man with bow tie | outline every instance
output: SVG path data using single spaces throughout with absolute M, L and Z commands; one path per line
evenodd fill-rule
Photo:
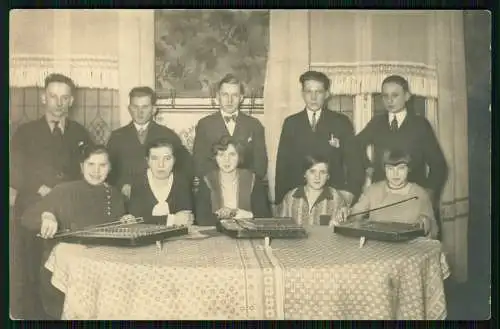
M 37 120 L 21 125 L 16 131 L 11 140 L 10 151 L 10 202 L 14 209 L 14 222 L 10 225 L 12 242 L 11 267 L 11 285 L 12 315 L 26 319 L 38 319 L 44 316 L 41 306 L 38 302 L 38 276 L 41 259 L 41 245 L 39 239 L 33 238 L 32 234 L 26 231 L 19 225 L 19 219 L 27 208 L 49 194 L 52 188 L 61 183 L 80 179 L 81 175 L 79 162 L 80 146 L 91 143 L 89 134 L 82 125 L 68 118 L 68 112 L 73 103 L 74 82 L 68 77 L 61 74 L 51 74 L 45 78 L 45 87 L 41 95 L 41 102 L 45 110 L 44 116 Z
M 199 120 L 196 129 L 193 151 L 196 173 L 197 177 L 201 178 L 211 171 L 217 168 L 215 161 L 212 157 L 212 146 L 221 139 L 224 135 L 230 135 L 240 143 L 243 148 L 243 157 L 241 167 L 251 170 L 261 179 L 266 177 L 268 161 L 265 143 L 264 127 L 259 120 L 244 113 L 239 110 L 240 105 L 244 97 L 244 89 L 242 84 L 233 74 L 227 74 L 218 84 L 217 98 L 220 110 Z
M 109 182 L 119 188 L 126 197 L 130 197 L 131 187 L 134 182 L 141 181 L 148 167 L 146 157 L 146 152 L 148 144 L 161 139 L 170 142 L 176 150 L 179 172 L 184 175 L 191 182 L 193 177 L 192 160 L 189 152 L 182 143 L 178 135 L 171 129 L 157 123 L 153 120 L 155 109 L 156 96 L 154 91 L 149 87 L 135 87 L 129 93 L 129 104 L 128 108 L 132 121 L 126 126 L 119 128 L 112 132 L 107 147 L 111 158 L 112 170 L 108 178 Z

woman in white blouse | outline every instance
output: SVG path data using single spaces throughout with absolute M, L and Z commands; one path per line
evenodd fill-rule
M 192 208 L 192 191 L 190 182 L 180 174 L 176 174 L 175 157 L 176 150 L 167 140 L 156 140 L 147 146 L 146 151 L 146 159 L 148 164 L 148 168 L 142 180 L 134 183 L 132 185 L 128 209 L 130 213 L 136 217 L 142 217 L 146 223 L 165 225 L 191 225 L 193 221 Z

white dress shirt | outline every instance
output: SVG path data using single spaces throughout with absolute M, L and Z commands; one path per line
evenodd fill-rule
M 237 111 L 230 115 L 222 111 L 221 110 L 221 114 L 224 120 L 224 122 L 230 135 L 232 136 L 233 135 L 235 130 L 236 122 L 235 120 L 231 120 L 227 121 L 226 120 L 225 118 L 229 116 L 238 116 L 239 112 Z
M 313 121 L 313 115 L 315 114 L 316 124 L 317 126 L 320 117 L 321 115 L 322 109 L 320 109 L 316 111 L 312 111 L 308 109 L 307 108 L 307 113 L 310 125 L 312 126 Z
M 407 110 L 405 109 L 395 114 L 393 113 L 389 113 L 389 125 L 390 125 L 395 116 L 398 126 L 399 129 L 401 125 L 405 118 L 407 114 Z
M 148 128 L 149 124 L 149 122 L 145 123 L 147 124 L 141 125 L 140 125 L 134 122 L 134 125 L 137 131 L 139 132 L 144 131 Z
M 62 132 L 64 134 L 66 118 L 62 118 L 58 120 L 54 119 L 51 119 L 47 118 L 47 119 L 51 133 L 53 133 L 55 126 L 54 121 L 58 121 L 59 123 L 59 125 L 58 125 Z

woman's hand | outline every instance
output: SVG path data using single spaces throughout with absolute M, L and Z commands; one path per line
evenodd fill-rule
M 193 214 L 189 211 L 180 211 L 175 214 L 172 214 L 168 216 L 171 220 L 167 219 L 168 223 L 168 225 L 185 226 L 189 226 L 193 225 L 194 219 L 194 218 Z
M 219 219 L 228 219 L 233 218 L 236 216 L 237 212 L 237 210 L 225 207 L 216 211 L 215 213 Z
M 43 212 L 41 216 L 42 221 L 41 226 L 40 233 L 40 237 L 47 239 L 53 238 L 58 229 L 58 224 L 55 215 L 49 212 Z
M 134 216 L 130 214 L 127 214 L 125 215 L 120 218 L 120 222 L 123 223 L 132 223 L 136 222 L 136 220 L 135 216 Z
M 238 209 L 235 214 L 234 219 L 253 219 L 253 213 L 242 209 Z
M 345 222 L 350 214 L 351 214 L 351 209 L 348 207 L 342 207 L 337 211 L 336 220 L 339 223 Z

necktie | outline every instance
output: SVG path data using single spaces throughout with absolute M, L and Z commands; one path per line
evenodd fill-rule
M 144 128 L 142 128 L 138 130 L 138 137 L 141 144 L 144 144 L 145 143 L 146 135 L 146 129 Z
M 62 131 L 62 130 L 59 125 L 59 121 L 52 121 L 53 125 L 53 128 L 52 133 L 54 137 L 61 138 L 63 134 Z
M 316 117 L 316 112 L 313 112 L 312 115 L 311 123 L 311 127 L 313 131 L 316 131 L 317 118 Z
M 391 131 L 396 132 L 398 129 L 398 123 L 396 118 L 394 115 L 392 122 L 391 120 L 390 127 Z
M 236 121 L 236 117 L 238 116 L 234 115 L 231 115 L 229 116 L 224 116 L 224 121 L 225 119 L 226 123 L 230 123 L 228 122 L 233 121 L 235 122 Z

